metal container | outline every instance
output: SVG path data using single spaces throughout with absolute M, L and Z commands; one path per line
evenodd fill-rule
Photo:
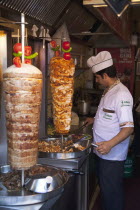
M 61 152 L 39 152 L 39 158 L 45 158 L 60 159 L 67 159 L 78 158 L 83 156 L 89 154 L 91 145 L 91 138 L 93 138 L 89 135 L 86 136 L 88 137 L 84 136 L 83 138 L 81 138 L 81 141 L 78 141 L 78 145 L 80 145 L 86 149 L 82 150 L 81 151 L 76 149 L 76 151 L 74 152 L 67 152 L 69 153 Z M 45 140 L 45 141 L 53 143 L 54 140 L 56 140 L 56 138 L 48 138 L 43 140 Z M 66 141 L 70 138 L 71 138 L 71 134 L 70 137 L 69 137 L 64 140 Z M 61 138 L 60 141 L 61 143 Z M 84 138 L 84 141 L 83 139 Z
M 78 113 L 81 115 L 85 115 L 89 114 L 90 108 L 90 102 L 86 102 L 85 100 L 82 100 L 78 102 Z
M 4 165 L 0 167 L 0 174 L 5 174 L 11 172 L 12 170 L 10 166 L 11 165 Z
M 65 172 L 59 169 L 50 166 L 48 167 L 52 169 L 52 171 L 48 172 L 45 176 L 45 177 L 38 177 L 27 178 L 25 181 L 25 188 L 31 191 L 38 193 L 47 193 L 55 190 L 59 188 L 65 184 L 67 182 L 68 176 Z
M 10 191 L 4 186 L 2 182 L 0 182 L 0 206 L 12 206 L 27 205 L 39 203 L 44 202 L 55 197 L 56 196 L 62 193 L 64 189 L 64 186 L 67 182 L 69 178 L 69 175 L 61 169 L 55 168 L 56 167 L 46 166 L 51 170 L 52 169 L 54 174 L 58 174 L 56 175 L 60 177 L 59 178 L 58 182 L 56 180 L 54 185 L 52 180 L 52 188 L 48 188 L 50 189 L 44 193 L 39 193 L 33 192 L 30 188 L 28 189 L 24 187 L 21 189 L 17 191 Z M 0 169 L 0 175 L 4 175 L 6 174 L 5 172 L 6 170 L 8 174 L 10 172 L 13 170 L 7 165 L 5 166 L 1 166 Z M 4 173 L 2 173 L 3 169 L 4 169 Z M 58 183 L 57 186 L 56 187 L 56 182 Z M 52 175 L 50 171 L 51 177 L 53 174 Z M 31 181 L 31 176 L 30 179 Z M 31 189 L 33 189 L 32 187 Z

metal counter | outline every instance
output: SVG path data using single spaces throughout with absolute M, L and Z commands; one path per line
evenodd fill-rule
M 29 205 L 19 206 L 0 206 L 0 210 L 50 210 L 57 200 L 60 198 L 62 193 L 53 198 L 45 202 L 36 204 Z
M 62 209 L 65 210 L 69 210 L 73 209 L 80 210 L 88 210 L 88 196 L 89 188 L 88 190 L 89 174 L 89 154 L 85 156 L 80 157 L 82 158 L 60 160 L 54 159 L 43 158 L 39 158 L 39 163 L 44 164 L 46 164 L 61 168 L 69 173 L 70 177 L 70 181 L 66 184 L 64 188 L 64 192 L 58 201 L 55 203 L 53 208 L 51 209 L 58 210 Z M 70 194 L 71 190 L 73 192 L 71 196 Z
M 89 154 L 91 151 L 91 149 L 89 149 L 89 153 L 83 156 L 77 158 L 69 159 L 61 159 L 43 158 L 39 158 L 38 162 L 42 164 L 46 164 L 54 166 L 62 169 L 68 172 L 70 176 L 68 183 L 65 185 L 64 190 L 61 197 L 58 199 L 51 209 L 52 210 L 61 210 L 59 209 L 68 210 L 72 210 L 70 209 L 79 210 L 88 210 L 89 208 L 88 203 L 89 205 Z M 81 132 L 82 133 L 92 135 L 92 125 L 89 126 L 84 128 Z M 84 116 L 85 117 L 80 117 L 80 121 L 79 126 L 72 126 L 71 132 L 75 130 L 79 127 L 84 124 L 86 117 Z

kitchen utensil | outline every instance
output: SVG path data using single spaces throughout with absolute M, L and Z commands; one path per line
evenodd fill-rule
M 73 144 L 68 146 L 66 149 L 67 152 L 70 148 L 78 148 L 78 145 L 81 145 L 78 143 L 82 143 L 80 142 L 85 141 L 86 137 L 82 137 L 84 138 L 78 140 L 77 142 Z
M 99 146 L 93 143 L 91 143 L 92 146 L 97 147 Z

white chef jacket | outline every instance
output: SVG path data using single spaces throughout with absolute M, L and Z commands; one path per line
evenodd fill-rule
M 126 86 L 125 86 L 120 82 L 111 89 L 103 96 L 102 96 L 95 118 L 93 126 L 93 129 L 94 143 L 103 141 L 107 141 L 111 139 L 118 134 L 123 127 L 134 127 L 132 110 L 133 104 L 133 99 L 129 91 Z M 127 155 L 129 144 L 130 136 L 123 141 L 112 148 L 110 152 L 108 154 L 102 155 L 95 149 L 94 151 L 97 155 L 103 159 L 110 160 L 119 160 L 117 161 L 125 160 Z

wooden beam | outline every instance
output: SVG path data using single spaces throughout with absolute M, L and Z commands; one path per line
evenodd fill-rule
M 130 46 L 131 40 L 132 28 L 131 24 L 132 21 L 129 8 L 125 13 L 124 12 L 120 18 L 116 17 L 118 16 L 110 9 L 112 8 L 106 7 L 93 7 L 93 5 L 86 5 L 87 9 L 94 15 L 96 14 L 96 18 L 97 16 L 102 22 L 106 23 L 111 30 L 115 34 L 123 41 L 126 46 Z
M 107 24 L 115 33 L 117 35 L 128 45 L 130 44 L 131 40 L 131 33 L 132 35 L 131 28 L 131 19 L 129 17 L 128 12 L 130 11 L 127 11 L 123 14 L 121 18 L 118 18 L 116 14 L 108 7 L 100 7 L 97 9 L 100 14 L 102 17 L 102 18 Z

